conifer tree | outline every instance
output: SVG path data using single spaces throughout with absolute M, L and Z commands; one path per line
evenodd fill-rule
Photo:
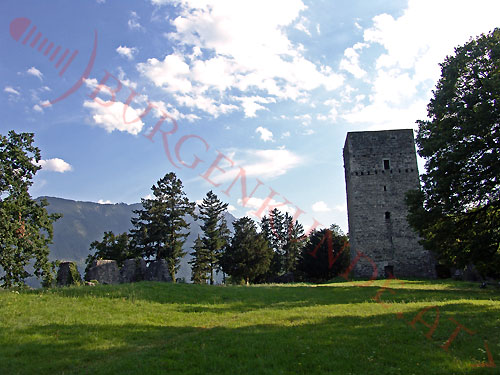
M 192 255 L 192 260 L 188 262 L 191 266 L 192 270 L 192 274 L 191 279 L 195 284 L 205 284 L 209 278 L 209 258 L 207 249 L 205 248 L 202 240 L 199 235 L 198 236 L 194 243 Z
M 199 206 L 200 210 L 199 216 L 203 222 L 201 226 L 203 233 L 202 239 L 205 257 L 198 262 L 203 261 L 207 263 L 203 267 L 207 268 L 210 284 L 214 285 L 214 272 L 219 266 L 219 260 L 222 249 L 227 245 L 229 231 L 228 230 L 226 221 L 224 216 L 227 210 L 228 204 L 221 202 L 215 193 L 209 191 L 203 201 Z
M 234 230 L 234 234 L 229 244 L 226 248 L 222 256 L 221 263 L 223 271 L 230 275 L 234 280 L 242 280 L 247 284 L 256 281 L 268 272 L 273 253 L 262 233 L 258 233 L 256 225 L 254 221 L 246 216 L 233 222 Z
M 293 217 L 287 213 L 283 214 L 276 208 L 269 213 L 269 217 L 264 216 L 261 221 L 261 228 L 264 236 L 273 250 L 273 257 L 268 275 L 268 278 L 272 279 L 287 273 L 292 273 L 296 270 L 303 242 L 304 230 L 302 225 L 297 221 L 294 222 Z
M 169 172 L 152 187 L 153 199 L 142 199 L 143 209 L 134 211 L 138 216 L 132 219 L 133 228 L 132 232 L 132 245 L 140 248 L 143 256 L 147 258 L 163 259 L 167 261 L 170 275 L 175 283 L 175 275 L 180 265 L 181 258 L 186 254 L 182 248 L 189 234 L 189 223 L 185 222 L 188 215 L 194 216 L 195 203 L 190 202 L 183 190 L 182 181 L 176 177 L 175 173 Z

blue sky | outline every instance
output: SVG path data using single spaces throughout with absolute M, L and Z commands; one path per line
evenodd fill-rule
M 42 169 L 37 175 L 30 193 L 88 201 L 133 203 L 148 195 L 153 184 L 171 170 L 180 177 L 191 200 L 201 200 L 210 189 L 229 204 L 234 216 L 266 214 L 267 204 L 277 204 L 307 226 L 337 224 L 347 231 L 347 219 L 342 150 L 347 131 L 415 128 L 415 121 L 426 117 L 426 107 L 440 73 L 439 63 L 472 36 L 492 30 L 497 25 L 500 3 L 496 0 L 461 1 L 435 0 L 402 1 L 360 0 L 343 1 L 268 0 L 264 1 L 208 0 L 147 0 L 15 1 L 7 0 L 0 2 L 1 42 L 4 50 L 0 59 L 1 108 L 0 133 L 5 134 L 10 130 L 35 132 L 36 145 L 42 150 Z M 97 49 L 91 70 L 79 89 L 63 100 L 49 104 L 79 82 L 90 61 L 97 32 Z M 17 18 L 27 18 L 30 23 L 16 42 L 9 29 Z M 246 175 L 247 199 L 244 204 L 241 186 L 241 172 Z M 62 68 L 76 49 L 78 53 L 61 76 Z M 70 51 L 59 67 L 55 67 L 65 48 Z M 34 25 L 37 31 L 22 44 Z M 58 44 L 62 50 L 51 60 Z M 31 47 L 38 31 L 41 38 Z M 51 42 L 55 46 L 44 55 Z M 38 50 L 45 37 L 48 41 Z

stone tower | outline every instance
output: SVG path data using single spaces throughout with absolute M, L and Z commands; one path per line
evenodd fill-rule
M 393 275 L 398 278 L 410 277 L 435 278 L 435 263 L 432 255 L 419 244 L 417 236 L 407 223 L 407 208 L 405 202 L 406 191 L 420 188 L 413 133 L 411 129 L 400 130 L 348 132 L 343 151 L 346 184 L 349 230 L 352 264 L 356 262 L 353 270 L 355 277 L 372 277 L 376 268 L 378 277 L 387 277 Z

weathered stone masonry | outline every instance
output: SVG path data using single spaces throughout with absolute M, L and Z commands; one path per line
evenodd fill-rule
M 412 277 L 435 278 L 435 265 L 432 255 L 419 244 L 417 236 L 407 223 L 407 208 L 405 202 L 406 191 L 420 188 L 413 133 L 412 129 L 365 132 L 348 132 L 343 151 L 346 184 L 351 258 L 355 259 L 359 252 L 366 256 L 359 259 L 354 268 L 354 276 L 359 277 L 372 277 L 374 270 L 375 263 L 378 273 L 377 277 L 387 277 L 390 273 L 396 277 Z

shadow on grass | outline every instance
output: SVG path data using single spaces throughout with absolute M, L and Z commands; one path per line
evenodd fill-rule
M 313 324 L 296 323 L 301 316 L 290 316 L 287 322 L 266 325 L 260 324 L 234 328 L 219 326 L 210 328 L 125 324 L 109 324 L 102 319 L 94 324 L 59 324 L 35 325 L 21 329 L 12 329 L 0 331 L 0 374 L 213 374 L 418 374 L 493 374 L 495 369 L 470 368 L 467 364 L 483 361 L 487 356 L 478 351 L 482 344 L 481 338 L 472 340 L 466 335 L 459 336 L 448 354 L 439 347 L 455 328 L 449 324 L 440 324 L 430 341 L 423 336 L 429 329 L 422 325 L 412 328 L 404 320 L 397 320 L 392 313 L 363 318 L 347 316 L 323 319 Z M 473 316 L 484 313 L 469 306 L 466 314 Z M 498 324 L 486 327 L 498 333 Z M 419 310 L 412 310 L 410 316 L 416 315 Z M 426 319 L 433 321 L 432 313 Z
M 383 284 L 368 286 L 341 286 L 337 284 L 333 286 L 311 286 L 303 285 L 291 287 L 273 286 L 262 286 L 256 287 L 234 286 L 224 287 L 218 286 L 145 282 L 116 285 L 101 285 L 94 287 L 77 287 L 55 288 L 44 292 L 36 291 L 30 293 L 46 293 L 63 297 L 80 298 L 104 298 L 134 301 L 144 301 L 163 304 L 176 304 L 179 312 L 244 312 L 262 309 L 287 309 L 297 307 L 306 307 L 324 305 L 333 305 L 363 303 L 376 303 L 374 299 L 381 288 Z M 403 285 L 395 284 L 394 295 L 387 292 L 381 298 L 392 303 L 408 303 L 423 302 L 431 304 L 435 302 L 451 301 L 460 299 L 473 300 L 500 300 L 500 294 L 490 290 L 448 289 L 417 289 L 414 284 L 407 288 Z

